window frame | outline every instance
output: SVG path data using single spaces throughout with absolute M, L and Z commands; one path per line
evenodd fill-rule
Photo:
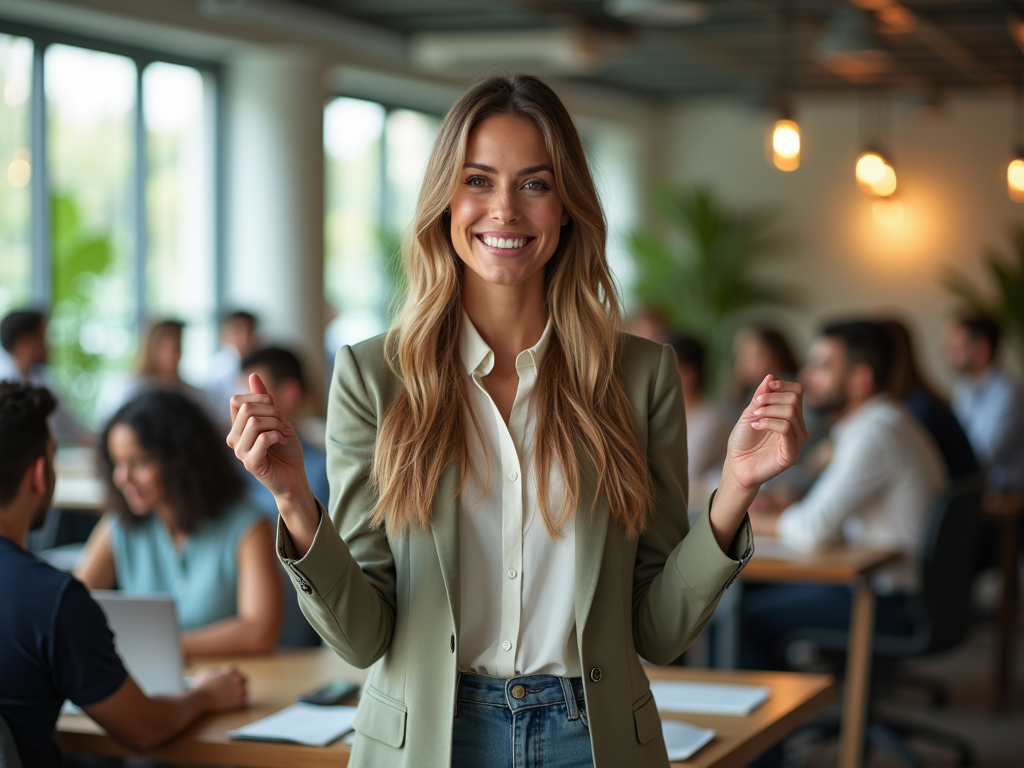
M 33 44 L 29 128 L 32 171 L 30 179 L 31 199 L 31 297 L 34 305 L 48 310 L 51 306 L 52 288 L 52 256 L 50 244 L 50 183 L 47 152 L 48 146 L 45 83 L 45 53 L 50 45 L 61 44 L 123 56 L 132 60 L 136 68 L 135 117 L 133 129 L 135 148 L 133 183 L 133 231 L 134 243 L 133 262 L 136 292 L 136 333 L 140 338 L 148 318 L 146 282 L 147 277 L 148 233 L 146 186 L 148 174 L 143 77 L 146 67 L 153 63 L 160 62 L 195 68 L 212 79 L 214 89 L 212 122 L 213 190 L 212 240 L 214 260 L 214 315 L 219 318 L 225 306 L 226 272 L 226 100 L 224 85 L 224 65 L 217 61 L 198 58 L 10 20 L 0 16 L 0 33 L 30 39 Z

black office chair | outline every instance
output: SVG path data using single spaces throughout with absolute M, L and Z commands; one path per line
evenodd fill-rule
M 900 679 L 897 668 L 905 660 L 939 654 L 956 646 L 966 637 L 972 622 L 970 591 L 976 547 L 981 523 L 982 481 L 979 476 L 960 480 L 942 495 L 936 504 L 926 527 L 920 562 L 920 591 L 915 600 L 913 633 L 905 635 L 875 634 L 873 650 L 873 673 L 868 715 L 867 746 L 888 751 L 913 768 L 924 768 L 924 761 L 906 742 L 911 737 L 949 748 L 958 754 L 958 765 L 968 768 L 974 763 L 972 747 L 968 742 L 954 735 L 926 725 L 882 715 L 875 709 L 879 696 Z M 795 631 L 786 642 L 810 643 L 824 659 L 842 657 L 848 650 L 849 637 L 845 631 L 807 629 Z M 805 730 L 823 736 L 839 734 L 839 719 L 811 723 Z
M 22 764 L 13 737 L 5 720 L 0 716 L 0 768 L 22 768 Z

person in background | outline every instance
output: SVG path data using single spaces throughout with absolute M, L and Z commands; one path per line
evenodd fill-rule
M 1001 332 L 999 325 L 993 319 L 977 316 L 965 316 L 953 324 L 948 334 L 945 351 L 948 364 L 959 376 L 952 398 L 952 410 L 963 427 L 986 476 L 989 487 L 996 491 L 1024 490 L 1024 393 L 1019 383 L 1000 367 L 997 362 Z
M 8 313 L 0 323 L 0 344 L 5 352 L 0 355 L 0 380 L 9 379 L 29 382 L 55 390 L 48 365 L 50 353 L 46 337 L 47 321 L 45 313 L 33 310 L 21 310 Z M 59 403 L 51 420 L 55 438 L 58 443 L 91 443 L 95 436 L 69 411 Z
M 947 403 L 926 380 L 919 367 L 910 331 L 906 324 L 898 320 L 887 320 L 882 323 L 891 335 L 894 346 L 894 365 L 890 393 L 904 404 L 931 436 L 942 455 L 949 477 L 954 479 L 978 473 L 980 468 L 966 434 Z
M 649 308 L 642 308 L 631 317 L 628 324 L 628 333 L 660 343 L 664 343 L 669 335 L 664 319 L 657 311 Z
M 253 374 L 257 374 L 290 424 L 297 425 L 302 415 L 306 383 L 303 367 L 298 357 L 289 350 L 279 347 L 268 347 L 251 352 L 241 361 L 241 369 L 246 378 Z M 287 647 L 316 645 L 320 644 L 320 637 L 302 615 L 297 596 L 287 583 L 283 585 L 286 589 L 284 621 L 280 644 Z M 303 464 L 313 495 L 325 506 L 329 501 L 329 489 L 325 449 L 303 438 L 300 433 L 299 440 L 303 453 Z M 246 471 L 245 475 L 249 488 L 248 497 L 275 525 L 278 514 L 277 504 L 272 493 L 253 475 Z M 282 575 L 287 581 L 287 574 L 282 571 Z
M 706 374 L 704 346 L 695 338 L 688 336 L 671 336 L 669 342 L 676 354 L 677 362 L 681 378 L 686 418 L 687 442 L 687 460 L 691 494 L 691 507 L 698 506 L 702 507 L 708 495 L 717 485 L 726 456 L 728 440 L 732 427 L 716 404 L 705 396 Z
M 258 319 L 252 312 L 237 310 L 223 315 L 219 326 L 220 350 L 213 356 L 204 388 L 215 411 L 215 416 L 218 422 L 223 421 L 229 415 L 229 402 L 232 395 L 246 391 L 247 387 L 243 386 L 239 389 L 239 376 L 241 369 L 241 361 L 259 346 L 258 327 Z
M 90 589 L 118 588 L 127 592 L 172 594 L 183 631 L 182 646 L 187 656 L 270 652 L 278 641 L 283 606 L 271 528 L 261 511 L 244 499 L 245 483 L 212 422 L 196 404 L 178 392 L 154 391 L 143 393 L 123 406 L 105 427 L 99 451 L 114 513 L 105 516 L 91 534 L 76 574 Z
M 185 325 L 181 320 L 163 319 L 151 323 L 147 329 L 144 340 L 137 357 L 135 374 L 126 378 L 110 382 L 101 394 L 98 410 L 102 420 L 108 419 L 113 412 L 140 393 L 157 390 L 179 392 L 198 404 L 218 423 L 218 417 L 214 412 L 210 401 L 205 392 L 184 381 L 180 374 L 183 336 Z M 223 422 L 227 414 L 220 413 L 219 422 Z
M 128 750 L 144 751 L 173 737 L 206 712 L 241 708 L 247 702 L 245 679 L 231 667 L 203 668 L 194 677 L 191 689 L 179 695 L 149 697 L 140 690 L 116 653 L 112 635 L 101 608 L 90 597 L 85 587 L 69 574 L 50 567 L 25 550 L 29 531 L 42 525 L 50 505 L 54 484 L 54 442 L 46 421 L 57 405 L 49 390 L 23 382 L 5 381 L 0 382 L 0 660 L 0 714 L 10 729 L 22 764 L 27 768 L 58 768 L 63 762 L 55 737 L 55 726 L 64 701 L 70 699 Z
M 774 536 L 794 551 L 807 551 L 843 541 L 894 549 L 904 554 L 900 563 L 878 574 L 874 584 L 877 594 L 876 627 L 891 632 L 910 630 L 910 595 L 918 588 L 916 560 L 921 547 L 927 514 L 949 480 L 940 455 L 932 440 L 905 407 L 887 392 L 895 359 L 892 339 L 883 324 L 864 320 L 827 324 L 813 345 L 801 377 L 809 406 L 826 415 L 833 423 L 834 457 L 804 499 L 779 512 L 750 512 L 755 535 Z M 845 586 L 795 585 L 767 585 L 745 591 L 742 606 L 743 628 L 742 661 L 749 668 L 785 668 L 784 638 L 797 627 L 848 628 L 851 594 Z

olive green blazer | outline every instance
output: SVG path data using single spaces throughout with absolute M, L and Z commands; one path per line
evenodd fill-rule
M 378 337 L 338 351 L 330 394 L 327 424 L 327 458 L 331 490 L 329 522 L 323 516 L 310 550 L 300 560 L 283 524 L 278 527 L 278 552 L 299 595 L 302 611 L 326 642 L 350 665 L 371 668 L 360 701 L 355 727 L 358 734 L 349 764 L 354 768 L 449 767 L 455 713 L 461 588 L 456 465 L 444 472 L 429 530 L 414 526 L 396 534 L 367 527 L 373 497 L 367 479 L 379 424 L 401 385 L 385 363 L 383 338 Z M 640 658 L 662 665 L 678 657 L 704 629 L 720 597 L 752 554 L 752 534 L 746 520 L 727 554 L 716 545 L 706 508 L 691 530 L 687 519 L 686 430 L 680 381 L 672 348 L 623 334 L 620 375 L 635 412 L 636 433 L 651 470 L 655 504 L 644 534 L 632 540 L 610 519 L 607 505 L 599 498 L 593 508 L 593 480 L 585 481 L 575 525 L 575 603 L 577 634 L 595 768 L 664 768 L 668 763 L 659 717 Z

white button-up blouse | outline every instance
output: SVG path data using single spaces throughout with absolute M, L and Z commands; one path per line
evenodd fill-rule
M 481 381 L 494 367 L 494 354 L 464 312 L 460 340 L 461 357 L 468 376 L 468 404 L 481 430 L 479 436 L 467 412 L 467 438 L 473 469 L 459 499 L 461 598 L 459 665 L 461 671 L 501 678 L 533 674 L 548 674 L 573 677 L 581 674 L 575 627 L 575 533 L 573 525 L 552 539 L 539 511 L 533 453 L 537 419 L 534 392 L 539 367 L 553 330 L 550 320 L 536 345 L 520 353 L 515 361 L 519 382 L 508 426 Z M 560 502 L 561 476 L 557 463 L 551 469 L 549 511 L 556 513 Z

